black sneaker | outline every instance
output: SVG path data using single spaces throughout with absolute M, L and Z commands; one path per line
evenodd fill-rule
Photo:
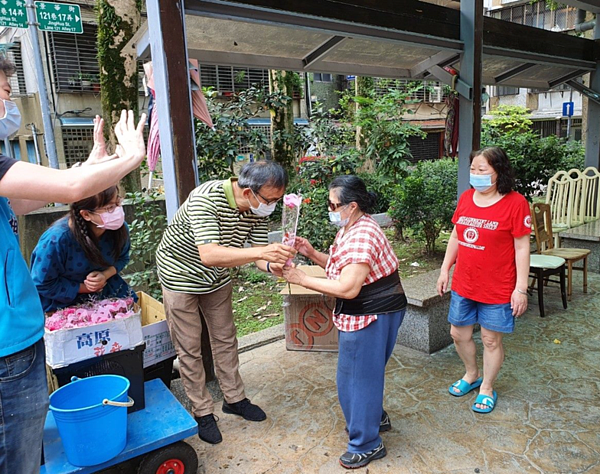
M 381 419 L 379 428 L 379 432 L 383 432 L 390 431 L 392 427 L 388 413 L 384 410 L 382 414 L 382 418 Z
M 355 453 L 345 452 L 339 459 L 340 465 L 347 469 L 355 469 L 363 467 L 367 465 L 373 460 L 380 459 L 386 456 L 387 451 L 382 441 L 381 444 L 372 450 L 365 453 Z
M 381 419 L 379 428 L 379 432 L 383 432 L 390 431 L 392 427 L 388 413 L 384 410 Z M 347 426 L 345 428 L 346 433 L 349 433 Z
M 224 413 L 230 414 L 234 414 L 240 416 L 249 421 L 255 421 L 257 422 L 265 420 L 267 417 L 265 413 L 261 408 L 253 404 L 246 398 L 236 403 L 229 404 L 224 400 L 222 409 Z
M 222 442 L 222 436 L 220 431 L 217 425 L 218 418 L 211 414 L 200 417 L 194 417 L 198 424 L 198 435 L 200 439 L 208 443 L 213 444 L 217 444 Z

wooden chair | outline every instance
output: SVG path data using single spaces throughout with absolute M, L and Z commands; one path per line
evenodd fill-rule
M 587 258 L 590 253 L 589 249 L 565 248 L 555 248 L 552 233 L 552 223 L 550 207 L 548 204 L 536 203 L 533 206 L 532 218 L 537 247 L 537 253 L 544 255 L 555 256 L 565 259 L 567 267 L 567 292 L 568 300 L 571 301 L 572 291 L 572 274 L 573 270 L 579 270 L 583 271 L 583 292 L 587 294 Z M 572 263 L 582 261 L 583 267 L 574 267 Z
M 588 167 L 582 172 L 585 185 L 584 186 L 584 220 L 586 223 L 600 218 L 600 173 L 596 167 Z
M 546 204 L 549 204 L 551 210 L 552 230 L 555 234 L 556 239 L 555 246 L 559 246 L 558 238 L 558 233 L 571 227 L 570 223 L 573 204 L 573 200 L 572 179 L 566 171 L 559 171 L 553 176 L 549 180 L 546 193 Z
M 555 282 L 557 280 L 550 280 L 550 276 L 558 275 L 559 279 L 563 308 L 567 310 L 567 298 L 565 286 L 565 259 L 557 257 L 535 254 L 530 255 L 530 274 L 533 278 L 532 282 L 528 289 L 530 291 L 535 289 L 538 293 L 538 301 L 540 317 L 545 317 L 544 301 L 543 294 L 544 288 L 549 280 Z M 537 280 L 537 289 L 535 284 Z
M 570 188 L 570 215 L 569 213 L 567 224 L 569 228 L 584 224 L 585 223 L 586 207 L 586 192 L 585 188 L 587 181 L 583 173 L 578 169 L 574 168 L 567 171 L 567 175 L 571 179 Z M 561 245 L 557 244 L 558 248 Z

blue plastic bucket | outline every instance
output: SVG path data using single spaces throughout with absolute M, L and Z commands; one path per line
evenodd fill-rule
M 72 382 L 60 388 L 50 395 L 50 408 L 55 419 L 68 461 L 75 466 L 93 466 L 107 461 L 118 455 L 124 448 L 126 444 L 128 395 L 130 383 L 127 378 L 116 375 L 100 375 L 79 379 L 74 377 Z M 115 402 L 121 405 L 115 406 Z

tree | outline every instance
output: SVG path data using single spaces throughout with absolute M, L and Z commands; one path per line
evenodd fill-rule
M 272 130 L 272 152 L 273 160 L 279 163 L 287 169 L 290 170 L 294 161 L 294 146 L 293 139 L 295 135 L 294 130 L 293 98 L 294 89 L 299 89 L 300 83 L 300 78 L 298 74 L 292 71 L 269 70 L 269 79 L 270 93 L 280 99 L 276 102 L 268 103 L 271 114 Z
M 137 60 L 135 53 L 124 48 L 136 32 L 140 25 L 142 0 L 97 0 L 96 9 L 98 24 L 97 46 L 100 75 L 102 111 L 106 125 L 105 132 L 109 146 L 113 149 L 116 145 L 116 138 L 114 134 L 114 125 L 118 122 L 121 110 L 126 109 L 133 110 L 137 121 L 138 113 L 138 83 Z M 133 192 L 141 189 L 140 175 L 137 169 L 124 178 L 124 186 L 127 191 Z

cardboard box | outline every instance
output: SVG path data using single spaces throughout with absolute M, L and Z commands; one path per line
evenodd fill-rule
M 292 284 L 293 285 L 285 285 L 281 291 L 284 301 L 285 332 L 286 346 L 287 350 L 312 351 L 338 351 L 338 331 L 333 322 L 333 311 L 335 303 L 335 298 Z M 312 277 L 325 278 L 325 272 L 321 267 L 304 265 L 297 267 Z
M 143 367 L 145 368 L 172 357 L 176 355 L 174 347 L 170 337 L 163 304 L 144 292 L 138 292 L 138 303 L 141 308 L 141 318 L 143 338 L 146 344 L 146 348 L 143 355 L 144 360 Z
M 141 313 L 137 312 L 129 317 L 87 327 L 52 331 L 45 329 L 44 339 L 46 350 L 46 363 L 52 368 L 64 367 L 70 364 L 110 353 L 132 348 L 144 342 L 141 323 Z

